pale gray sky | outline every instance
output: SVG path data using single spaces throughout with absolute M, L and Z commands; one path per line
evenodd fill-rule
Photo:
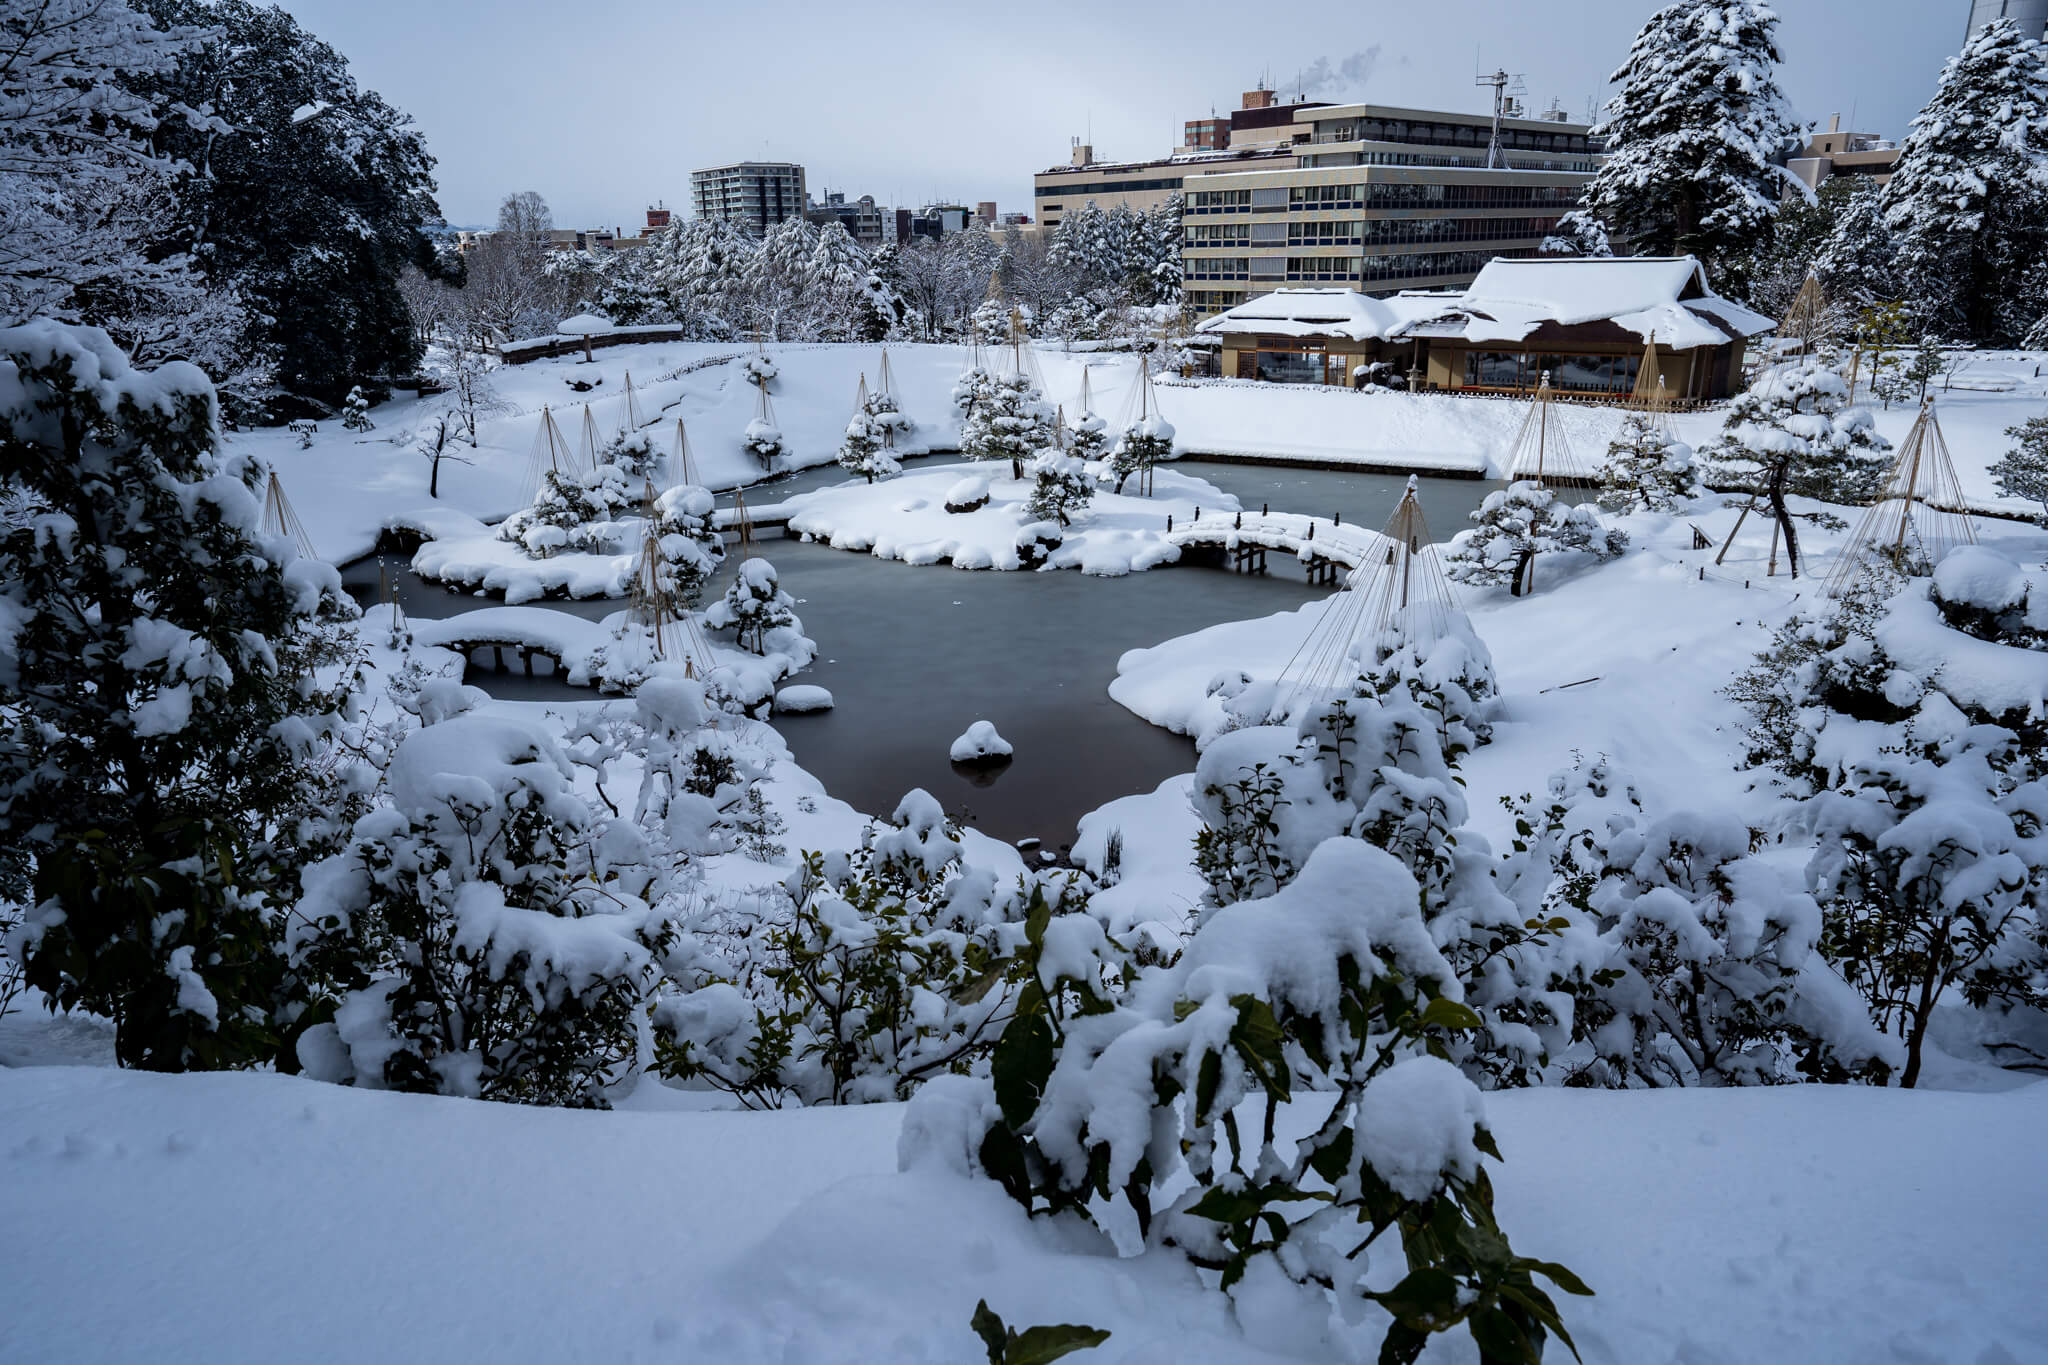
M 655 199 L 684 208 L 691 168 L 744 158 L 802 162 L 812 192 L 873 193 L 881 203 L 997 200 L 1004 211 L 1029 211 L 1031 172 L 1067 160 L 1069 138 L 1091 133 L 1099 158 L 1129 159 L 1162 154 L 1179 141 L 1183 120 L 1231 109 L 1265 72 L 1285 91 L 1321 58 L 1332 73 L 1369 68 L 1361 85 L 1336 74 L 1319 96 L 1471 110 L 1489 107 L 1472 74 L 1499 66 L 1524 76 L 1532 108 L 1557 98 L 1578 118 L 1604 85 L 1656 0 L 1375 0 L 1331 8 L 1246 6 L 1241 0 L 1037 0 L 1023 5 L 850 4 L 808 0 L 710 5 L 689 0 L 282 0 L 284 7 L 350 58 L 358 80 L 417 118 L 439 163 L 440 202 L 452 223 L 489 222 L 504 193 L 532 188 L 548 198 L 559 226 L 633 225 Z M 1783 85 L 1801 118 L 1822 123 L 1835 111 L 1864 129 L 1898 137 L 1932 90 L 1941 62 L 1960 46 L 1970 0 L 1779 0 Z

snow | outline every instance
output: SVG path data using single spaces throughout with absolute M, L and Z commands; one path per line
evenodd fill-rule
M 831 692 L 825 688 L 814 685 L 793 685 L 781 688 L 774 694 L 774 706 L 777 711 L 795 713 L 817 712 L 832 709 L 834 702 Z
M 1773 329 L 1775 322 L 1712 294 L 1699 261 L 1689 256 L 1672 258 L 1630 257 L 1495 259 L 1484 266 L 1460 300 L 1459 309 L 1473 316 L 1464 333 L 1472 341 L 1521 341 L 1545 323 L 1569 326 L 1604 320 L 1675 349 L 1722 345 L 1735 337 L 1757 335 Z M 1702 297 L 1682 299 L 1680 294 L 1695 283 Z
M 950 747 L 950 756 L 953 762 L 982 762 L 1006 760 L 1014 753 L 1010 743 L 1002 738 L 992 723 L 986 720 L 977 720 L 961 735 L 955 739 Z
M 988 501 L 990 492 L 988 479 L 980 474 L 961 479 L 950 486 L 945 493 L 944 504 L 948 512 L 963 513 L 975 510 Z
M 610 319 L 597 314 L 585 313 L 567 318 L 558 323 L 556 329 L 558 334 L 570 336 L 584 336 L 598 334 L 611 331 L 614 325 Z
M 1438 1058 L 1425 1056 L 1403 1059 L 1368 1083 L 1359 1102 L 1357 1121 L 1362 1161 L 1396 1192 L 1410 1199 L 1426 1199 L 1440 1188 L 1444 1170 L 1469 1180 L 1480 1167 L 1480 1154 L 1474 1140 L 1475 1131 L 1485 1126 L 1484 1109 L 1479 1091 L 1455 1066 Z

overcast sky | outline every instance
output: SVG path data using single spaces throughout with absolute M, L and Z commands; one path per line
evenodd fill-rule
M 674 0 L 283 0 L 285 8 L 350 59 L 357 79 L 415 117 L 439 163 L 440 202 L 451 223 L 488 223 L 506 192 L 534 188 L 551 203 L 558 226 L 634 225 L 653 201 L 686 208 L 690 169 L 747 158 L 801 162 L 813 197 L 830 188 L 898 204 L 995 199 L 1004 211 L 1029 211 L 1031 172 L 1068 160 L 1070 138 L 1091 135 L 1099 159 L 1159 156 L 1179 142 L 1183 120 L 1232 109 L 1263 75 L 1291 95 L 1299 72 L 1328 72 L 1310 96 L 1475 111 L 1490 107 L 1472 75 L 1498 66 L 1524 77 L 1532 109 L 1556 99 L 1579 118 L 1615 69 L 1656 0 L 1368 0 L 1360 5 L 1271 7 L 1219 0 L 1045 0 L 1003 5 L 850 4 L 813 0 L 708 5 Z M 1783 86 L 1801 119 L 1822 124 L 1837 111 L 1863 129 L 1898 137 L 1931 92 L 1942 61 L 1960 45 L 1970 0 L 1779 0 Z

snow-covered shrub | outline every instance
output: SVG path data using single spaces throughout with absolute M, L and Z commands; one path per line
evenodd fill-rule
M 1601 488 L 1598 504 L 1609 513 L 1625 514 L 1640 510 L 1668 513 L 1680 507 L 1699 492 L 1692 448 L 1668 435 L 1648 414 L 1632 411 L 1627 415 L 1596 474 Z
M 1009 460 L 1012 478 L 1022 479 L 1024 463 L 1037 451 L 1053 443 L 1053 412 L 1029 377 L 1019 372 L 990 377 L 977 393 L 962 425 L 961 451 L 973 460 Z
M 369 403 L 359 386 L 353 386 L 344 400 L 342 422 L 345 430 L 363 432 L 373 430 L 373 424 L 369 417 Z
M 1429 609 L 1411 606 L 1369 642 L 1360 643 L 1369 652 L 1354 659 L 1361 672 L 1356 691 L 1388 699 L 1397 697 L 1415 703 L 1435 720 L 1440 745 L 1453 762 L 1492 738 L 1491 711 L 1498 693 L 1491 655 L 1464 612 L 1449 611 L 1432 621 Z
M 950 760 L 957 763 L 998 763 L 1008 761 L 1014 753 L 1013 746 L 999 734 L 991 721 L 977 720 L 952 742 L 949 751 Z
M 1025 506 L 1026 515 L 1036 521 L 1053 520 L 1063 527 L 1072 525 L 1072 519 L 1092 498 L 1094 487 L 1084 459 L 1048 446 L 1034 457 L 1030 467 L 1035 479 L 1033 491 Z
M 1093 412 L 1083 412 L 1077 417 L 1070 434 L 1067 448 L 1069 454 L 1084 461 L 1099 462 L 1108 458 L 1110 445 L 1105 421 Z
M 660 580 L 658 584 L 668 615 L 678 617 L 700 604 L 703 588 L 725 559 L 726 551 L 723 534 L 716 526 L 714 495 L 700 485 L 679 484 L 658 495 L 654 504 Z
M 1570 1341 L 1537 1274 L 1574 1293 L 1585 1288 L 1565 1269 L 1514 1255 L 1495 1219 L 1481 1156 L 1496 1155 L 1477 1088 L 1431 1051 L 1474 1023 L 1451 966 L 1430 941 L 1415 880 L 1395 858 L 1354 838 L 1324 841 L 1284 890 L 1213 911 L 1173 963 L 1133 973 L 1095 919 L 1075 914 L 1031 923 L 1022 957 L 1031 971 L 993 1055 L 990 1076 L 931 1084 L 912 1099 L 899 1158 L 908 1166 L 930 1161 L 992 1177 L 1026 1209 L 1083 1219 L 1111 1237 L 1130 1227 L 1152 1247 L 1176 1248 L 1244 1306 L 1285 1313 L 1319 1355 L 1335 1355 L 1333 1312 L 1352 1323 L 1365 1302 L 1392 1315 L 1380 1360 L 1415 1360 L 1432 1334 L 1461 1327 L 1533 1360 L 1549 1333 Z M 1287 1103 L 1310 1104 L 1318 1117 L 1284 1155 L 1274 1128 Z M 1384 1229 L 1399 1226 L 1391 1274 L 1364 1252 Z M 1245 1105 L 1262 1120 L 1241 1129 L 1237 1116 Z
M 1699 452 L 1702 479 L 1715 489 L 1760 492 L 1769 484 L 1772 468 L 1779 458 L 1788 458 L 1787 492 L 1835 504 L 1864 505 L 1880 497 L 1891 468 L 1891 444 L 1876 431 L 1874 418 L 1866 408 L 1852 406 L 1847 379 L 1820 358 L 1803 358 L 1766 368 L 1731 404 L 1722 435 Z
M 902 410 L 895 395 L 877 390 L 869 394 L 864 409 L 873 429 L 882 440 L 885 448 L 893 448 L 895 443 L 916 429 L 916 423 Z
M 750 420 L 743 434 L 743 449 L 759 463 L 763 470 L 772 471 L 776 461 L 784 451 L 782 432 L 764 417 Z
M 756 654 L 769 653 L 768 635 L 779 628 L 798 626 L 793 599 L 779 588 L 778 576 L 772 564 L 762 558 L 749 558 L 741 564 L 726 594 L 705 613 L 705 623 L 714 629 L 732 629 L 741 648 Z
M 1012 314 L 1011 305 L 999 299 L 991 298 L 985 300 L 974 309 L 969 321 L 969 328 L 972 338 L 983 346 L 995 347 L 1007 345 L 1011 341 Z
M 598 464 L 619 469 L 631 484 L 639 484 L 654 478 L 665 456 L 657 449 L 650 427 L 618 432 L 598 453 Z
M 1127 480 L 1135 474 L 1141 475 L 1154 465 L 1174 459 L 1175 428 L 1161 417 L 1155 415 L 1136 422 L 1126 429 L 1110 454 L 1109 473 L 1114 476 L 1114 492 L 1121 493 Z
M 620 545 L 619 519 L 634 515 L 644 494 L 643 482 L 631 480 L 622 466 L 600 463 L 596 468 L 578 473 L 546 472 L 533 505 L 509 516 L 499 527 L 498 538 L 520 546 L 530 558 L 546 558 L 565 551 L 600 554 L 617 552 Z
M 887 477 L 900 472 L 900 465 L 885 447 L 883 430 L 874 416 L 863 409 L 854 413 L 846 428 L 844 437 L 836 457 L 837 463 L 851 472 L 862 475 L 870 484 L 878 477 Z
M 2004 496 L 2021 498 L 2040 504 L 2043 509 L 2039 520 L 2048 525 L 2048 416 L 2030 418 L 2020 424 L 2006 429 L 2005 435 L 2014 440 L 2015 445 L 1990 467 L 1989 473 Z
M 953 405 L 964 424 L 974 411 L 986 398 L 993 382 L 993 377 L 987 370 L 979 367 L 969 367 L 960 374 L 954 384 L 951 396 Z
M 854 853 L 810 854 L 782 885 L 783 894 L 758 910 L 734 911 L 694 932 L 679 954 L 692 960 L 687 992 L 664 1001 L 656 1013 L 657 1055 L 664 1075 L 725 1091 L 752 1107 L 903 1099 L 929 1077 L 981 1068 L 1030 972 L 1016 960 L 1032 919 L 1041 924 L 1055 912 L 1042 887 L 999 886 L 990 872 L 962 865 L 960 833 L 929 794 L 913 791 L 903 799 L 888 825 L 871 826 Z
M 1471 516 L 1474 528 L 1458 533 L 1443 556 L 1445 574 L 1455 582 L 1484 586 L 1508 585 L 1515 596 L 1532 589 L 1534 561 L 1541 554 L 1584 552 L 1601 561 L 1619 556 L 1629 544 L 1625 533 L 1602 523 L 1594 507 L 1562 503 L 1552 489 L 1533 481 L 1517 481 L 1490 494 Z
M 741 364 L 742 373 L 747 382 L 758 388 L 766 388 L 779 374 L 779 368 L 774 360 L 764 353 L 755 353 L 744 358 Z
M 533 725 L 469 713 L 425 727 L 403 741 L 387 775 L 391 804 L 358 820 L 349 848 L 308 870 L 291 943 L 292 960 L 350 982 L 330 1024 L 315 1026 L 301 1041 L 298 1054 L 312 1075 L 356 1085 L 538 1104 L 607 1107 L 606 1090 L 629 1076 L 644 1045 L 648 1007 L 675 929 L 649 902 L 660 895 L 647 844 L 630 822 L 597 820 L 573 790 L 570 764 L 552 737 Z
M 0 334 L 0 643 L 0 844 L 26 863 L 28 912 L 6 946 L 53 1005 L 111 1016 L 120 1063 L 160 1070 L 238 1066 L 273 1060 L 313 989 L 290 970 L 278 950 L 301 864 L 325 853 L 357 811 L 360 771 L 335 745 L 361 675 L 354 609 L 333 570 L 261 531 L 265 466 L 217 447 L 215 390 L 199 370 L 182 362 L 137 372 L 102 331 L 41 321 Z
M 1730 692 L 1752 709 L 1751 756 L 1800 800 L 1785 833 L 1814 841 L 1807 880 L 1824 908 L 1821 948 L 1866 999 L 1876 1023 L 1905 1043 L 1904 1086 L 1917 1082 L 1933 1012 L 1953 991 L 1970 1004 L 2048 1008 L 2048 952 L 2037 907 L 2048 890 L 2048 855 L 2041 843 L 2048 792 L 2042 777 L 2048 737 L 2040 718 L 2048 698 L 2048 660 L 2033 648 L 2035 632 L 2003 639 L 2001 623 L 2014 620 L 2017 567 L 1988 564 L 1989 551 L 1970 550 L 1937 588 L 1926 580 L 1875 580 L 1830 616 L 1792 620 Z M 1969 632 L 1953 627 L 1944 610 L 1960 619 Z

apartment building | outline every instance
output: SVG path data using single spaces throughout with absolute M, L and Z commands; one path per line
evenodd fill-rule
M 745 162 L 691 171 L 691 192 L 694 217 L 715 219 L 742 227 L 755 236 L 763 235 L 787 219 L 803 216 L 807 204 L 804 167 L 793 163 Z
M 1899 144 L 1874 134 L 1844 131 L 1841 127 L 1841 115 L 1832 115 L 1828 132 L 1814 134 L 1800 154 L 1787 162 L 1787 169 L 1810 189 L 1817 190 L 1826 182 L 1837 177 L 1867 178 L 1880 188 L 1889 181 L 1900 155 Z
M 1253 169 L 1221 166 L 1185 180 L 1183 271 L 1190 311 L 1207 317 L 1287 284 L 1334 285 L 1383 296 L 1405 289 L 1462 287 L 1494 258 L 1534 256 L 1599 166 L 1600 152 L 1586 125 L 1570 123 L 1556 112 L 1537 118 L 1503 116 L 1496 135 L 1493 116 L 1353 103 L 1296 109 L 1286 128 L 1289 165 Z

